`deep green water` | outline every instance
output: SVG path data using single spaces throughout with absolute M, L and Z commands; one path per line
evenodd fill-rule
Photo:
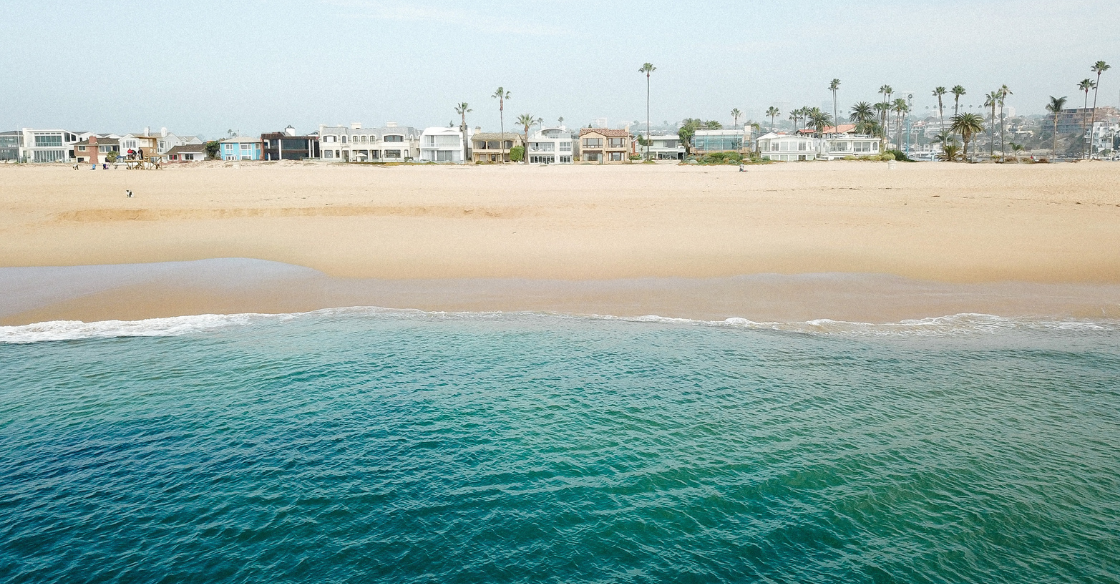
M 796 332 L 678 322 L 643 322 L 530 315 L 437 315 L 401 312 L 343 311 L 290 317 L 249 317 L 85 326 L 1 328 L 0 383 L 0 582 L 1120 582 L 1120 327 L 1113 323 L 1018 323 L 976 317 L 900 326 L 801 325 Z

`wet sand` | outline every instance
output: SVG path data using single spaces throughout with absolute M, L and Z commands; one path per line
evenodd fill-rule
M 755 166 L 741 174 L 736 167 L 682 167 L 677 165 L 446 167 L 380 167 L 288 163 L 184 166 L 158 171 L 75 171 L 58 166 L 0 165 L 0 267 L 105 266 L 232 258 L 265 260 L 292 265 L 283 276 L 211 263 L 203 272 L 171 263 L 98 277 L 78 268 L 53 285 L 5 269 L 8 290 L 31 291 L 18 306 L 10 293 L 0 304 L 0 316 L 6 324 L 58 318 L 139 318 L 208 312 L 289 312 L 349 304 L 446 310 L 522 310 L 709 318 L 733 316 L 767 320 L 829 318 L 878 322 L 965 312 L 1099 316 L 1117 310 L 1120 265 L 1120 164 L 1019 165 L 899 164 L 840 162 Z

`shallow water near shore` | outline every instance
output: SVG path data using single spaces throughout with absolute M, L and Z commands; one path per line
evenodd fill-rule
M 1019 319 L 973 314 L 892 323 L 711 321 L 484 312 L 452 313 L 358 308 L 297 314 L 202 316 L 115 323 L 43 323 L 0 330 L 0 579 L 5 581 L 558 582 L 801 581 L 834 582 L 1118 582 L 1120 551 L 1120 323 L 1106 319 Z

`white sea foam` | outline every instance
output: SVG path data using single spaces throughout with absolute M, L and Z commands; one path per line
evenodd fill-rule
M 453 312 L 356 306 L 299 313 L 269 314 L 252 313 L 232 314 L 211 314 L 127 321 L 115 320 L 93 322 L 71 321 L 53 321 L 15 326 L 0 326 L 0 344 L 12 344 L 122 337 L 153 337 L 176 336 L 267 322 L 279 322 L 306 317 L 383 317 L 431 320 L 496 320 L 526 318 L 578 320 L 583 319 L 760 330 L 830 336 L 953 336 L 963 334 L 988 334 L 1011 330 L 1041 330 L 1084 332 L 1120 332 L 1120 321 L 1113 319 L 1100 320 L 1013 318 L 985 314 L 967 313 L 887 323 L 856 322 L 821 319 L 798 322 L 762 322 L 741 318 L 730 318 L 723 320 L 701 320 L 650 315 L 631 317 L 604 315 L 585 316 L 526 312 Z

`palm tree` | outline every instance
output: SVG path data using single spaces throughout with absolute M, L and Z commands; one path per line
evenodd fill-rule
M 877 113 L 879 117 L 879 124 L 880 136 L 882 139 L 882 150 L 887 150 L 887 130 L 885 124 L 886 119 L 889 115 L 891 104 L 887 102 L 879 102 L 874 104 L 873 108 Z
M 501 150 L 501 158 L 500 162 L 504 163 L 506 154 L 505 149 L 504 122 L 504 101 L 510 99 L 511 96 L 509 91 L 505 91 L 503 87 L 499 87 L 491 97 L 499 99 L 500 115 L 500 135 L 499 142 Z
M 528 131 L 533 125 L 537 123 L 537 118 L 534 118 L 532 114 L 522 114 L 517 119 L 517 123 L 523 126 L 524 130 L 524 136 L 523 147 L 525 151 L 525 155 L 523 159 L 527 164 L 528 160 Z
M 564 118 L 561 115 L 558 119 L 558 121 L 559 125 L 563 125 Z
M 838 133 L 838 127 L 839 121 L 838 110 L 837 93 L 841 83 L 838 78 L 834 78 L 831 82 L 829 86 L 834 98 L 834 108 L 833 117 L 835 121 L 834 128 L 834 133 Z
M 1053 156 L 1057 151 L 1057 135 L 1058 116 L 1063 109 L 1068 97 L 1063 96 L 1059 98 L 1050 95 L 1050 103 L 1046 105 L 1046 110 L 1052 114 L 1053 118 L 1053 130 L 1051 155 Z
M 733 126 L 737 128 L 738 126 L 738 118 L 743 114 L 738 108 L 734 108 L 730 112 L 733 118 Z
M 950 162 L 955 160 L 958 156 L 960 148 L 955 142 L 947 142 L 943 144 L 943 159 Z
M 1013 142 L 1009 143 L 1009 144 L 1015 156 L 1016 163 L 1020 162 L 1020 155 L 1024 148 L 1023 144 L 1018 144 Z
M 766 110 L 766 115 L 771 118 L 771 133 L 774 129 L 774 121 L 775 117 L 781 114 L 780 110 L 776 106 L 771 106 Z
M 1006 97 L 1009 95 L 1013 95 L 1013 93 L 1006 84 L 1003 84 L 999 90 L 1000 127 L 1001 135 L 1001 157 L 1005 157 L 1005 143 L 1004 108 Z
M 1090 158 L 1092 155 L 1092 139 L 1093 129 L 1095 125 L 1095 118 L 1097 103 L 1097 93 L 1099 89 L 1099 83 L 1101 74 L 1111 68 L 1104 60 L 1098 61 L 1091 67 L 1091 71 L 1097 74 L 1097 80 L 1094 86 L 1094 102 L 1092 113 L 1092 120 L 1090 126 Z
M 1000 95 L 998 90 L 987 93 L 985 97 L 984 107 L 990 106 L 992 114 L 991 117 L 991 125 L 989 126 L 990 140 L 990 156 L 994 161 L 994 132 L 996 117 L 996 107 L 999 101 Z
M 959 111 L 959 98 L 967 93 L 964 87 L 960 85 L 955 85 L 950 91 L 954 96 L 954 117 L 958 115 Z
M 466 162 L 468 157 L 467 150 L 468 141 L 467 134 L 467 125 L 465 121 L 465 114 L 473 111 L 467 102 L 464 102 L 456 104 L 455 109 L 456 113 L 461 115 L 461 124 L 460 129 L 462 133 L 463 153 L 463 161 Z
M 903 121 L 910 108 L 905 98 L 896 98 L 891 105 L 891 109 L 896 115 L 898 139 L 897 137 L 896 147 L 901 148 L 902 143 Z
M 938 102 L 939 115 L 940 121 L 940 126 L 943 131 L 944 129 L 943 104 L 943 96 L 947 93 L 946 88 L 942 86 L 937 86 L 933 91 L 933 96 L 937 98 Z
M 862 134 L 866 134 L 869 126 L 868 123 L 873 121 L 874 117 L 874 111 L 871 105 L 865 101 L 860 101 L 851 108 L 850 114 L 851 121 L 855 122 L 856 126 L 856 132 Z
M 883 97 L 884 108 L 880 110 L 881 118 L 881 122 L 884 128 L 884 132 L 885 136 L 889 136 L 889 117 L 891 105 L 890 102 L 890 97 L 893 93 L 893 89 L 888 85 L 882 85 L 879 90 L 879 92 Z M 885 138 L 883 142 L 887 142 Z
M 818 108 L 813 108 L 805 112 L 810 126 L 812 126 L 817 133 L 818 137 L 823 138 L 824 130 L 832 124 L 832 116 L 827 113 L 822 111 Z
M 951 120 L 951 131 L 961 135 L 963 143 L 963 155 L 966 162 L 968 158 L 968 145 L 971 139 L 974 134 L 980 133 L 984 130 L 982 117 L 974 113 L 956 114 Z
M 650 124 L 650 74 L 657 69 L 652 64 L 647 62 L 638 71 L 646 74 L 647 80 L 647 132 L 646 136 L 647 140 L 646 151 L 646 158 L 649 159 L 649 148 Z
M 1084 91 L 1085 99 L 1082 117 L 1082 124 L 1085 113 L 1088 109 L 1088 94 L 1090 90 L 1094 90 L 1096 86 L 1092 79 L 1083 79 L 1078 85 L 1078 88 Z
M 798 121 L 802 116 L 802 109 L 798 108 L 790 112 L 789 117 L 793 122 L 794 126 L 793 130 L 795 134 L 798 130 Z

